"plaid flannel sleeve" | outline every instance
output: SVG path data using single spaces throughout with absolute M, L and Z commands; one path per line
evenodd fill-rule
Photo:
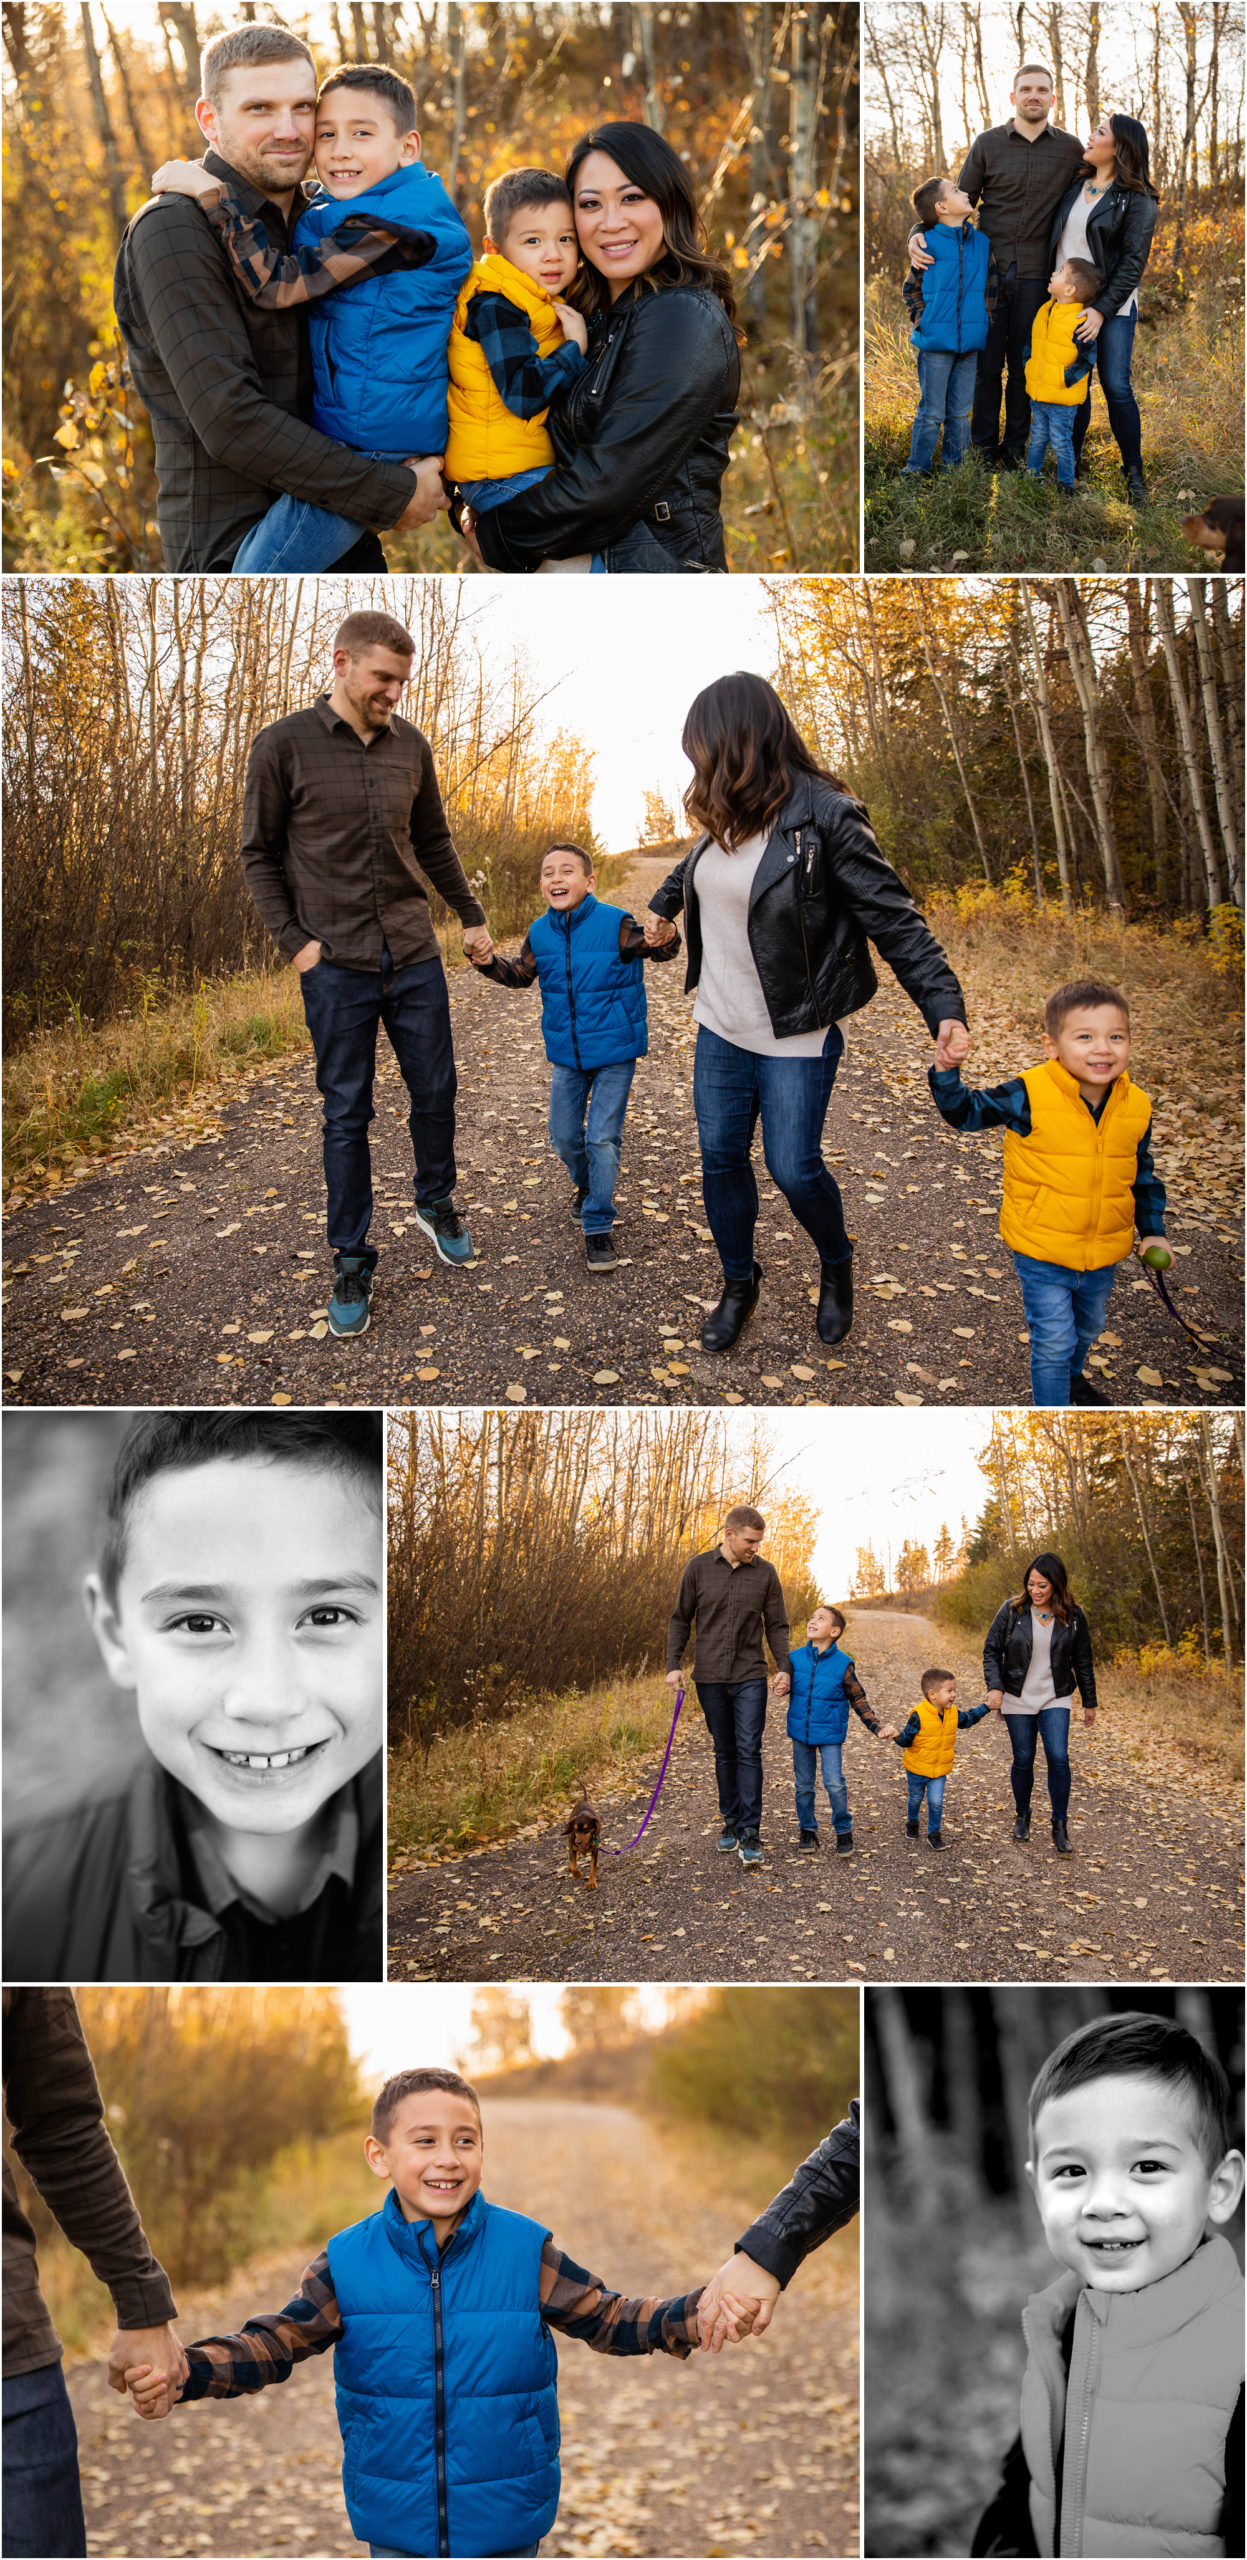
M 921 1729 L 920 1717 L 912 1710 L 906 1721 L 893 1738 L 898 1748 L 903 1750 L 915 1741 Z
M 681 947 L 678 932 L 672 941 L 659 945 L 651 945 L 646 942 L 643 928 L 631 914 L 626 914 L 620 924 L 619 943 L 620 958 L 627 961 L 635 960 L 661 963 L 673 959 Z
M 541 2316 L 548 2325 L 607 2355 L 638 2355 L 661 2351 L 684 2360 L 698 2347 L 697 2308 L 702 2288 L 678 2299 L 626 2298 L 607 2290 L 602 2281 L 571 2260 L 547 2236 L 542 2253 L 539 2291 Z
M 1139 1236 L 1162 1237 L 1165 1232 L 1166 1192 L 1154 1165 L 1151 1152 L 1152 1124 L 1150 1120 L 1148 1128 L 1138 1145 L 1134 1189 L 1136 1223 Z
M 479 969 L 477 974 L 512 989 L 524 989 L 532 985 L 537 975 L 537 965 L 527 933 L 520 952 L 516 960 L 509 960 L 496 953 L 491 961 Z
M 961 1134 L 972 1134 L 1002 1126 L 1022 1137 L 1030 1136 L 1031 1124 L 1029 1100 L 1024 1080 L 1016 1077 L 994 1088 L 976 1089 L 964 1085 L 957 1069 L 942 1070 L 933 1068 L 928 1071 L 928 1081 L 936 1106 L 947 1123 Z
M 180 2393 L 181 2401 L 242 2396 L 288 2379 L 295 2364 L 334 2345 L 342 2331 L 341 2315 L 330 2278 L 328 2252 L 322 2251 L 304 2271 L 297 2294 L 276 2314 L 262 2314 L 246 2322 L 238 2334 L 201 2339 L 185 2349 L 191 2372 Z
M 479 342 L 497 392 L 508 410 L 522 419 L 533 419 L 547 408 L 552 398 L 584 368 L 585 358 L 574 344 L 566 342 L 545 359 L 539 355 L 536 340 L 521 310 L 503 294 L 484 292 L 471 298 L 465 330 Z
M 260 307 L 278 310 L 305 305 L 377 271 L 424 266 L 434 257 L 437 245 L 431 232 L 385 225 L 363 215 L 349 216 L 338 229 L 283 255 L 269 240 L 261 224 L 249 220 L 236 198 L 223 188 L 214 198 L 197 198 L 201 209 L 220 242 L 240 288 Z
M 879 1721 L 870 1708 L 864 1691 L 854 1670 L 851 1666 L 846 1673 L 844 1683 L 845 1693 L 853 1710 L 870 1731 L 878 1733 Z

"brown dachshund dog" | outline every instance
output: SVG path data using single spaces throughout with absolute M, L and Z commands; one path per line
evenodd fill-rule
M 1244 500 L 1242 496 L 1216 497 L 1209 501 L 1201 514 L 1183 516 L 1182 527 L 1186 540 L 1219 558 L 1219 565 L 1227 574 L 1242 573 L 1244 568 Z
M 587 1858 L 589 1863 L 588 1890 L 597 1886 L 597 1868 L 600 1832 L 600 1820 L 594 1805 L 585 1797 L 574 1807 L 565 1827 L 569 1845 L 569 1868 L 573 1877 L 579 1878 L 578 1859 Z

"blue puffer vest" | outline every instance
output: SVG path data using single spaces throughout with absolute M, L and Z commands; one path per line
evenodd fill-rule
M 989 329 L 985 289 L 991 251 L 989 239 L 967 220 L 958 228 L 937 222 L 923 232 L 924 244 L 935 263 L 921 274 L 923 309 L 921 320 L 911 333 L 911 343 L 920 349 L 964 354 L 984 347 Z
M 360 2541 L 423 2554 L 486 2555 L 511 2552 L 539 2541 L 555 2521 L 560 2489 L 556 2351 L 539 2309 L 540 2260 L 547 2231 L 526 2217 L 489 2205 L 479 2191 L 440 2257 L 429 2222 L 406 2223 L 393 2189 L 381 2210 L 329 2242 L 330 2275 L 343 2323 L 334 2359 L 337 2408 L 344 2449 L 343 2486 L 352 2528 Z
M 587 1070 L 642 1057 L 647 1053 L 647 1014 L 642 961 L 623 961 L 619 953 L 619 932 L 625 911 L 598 901 L 590 891 L 576 907 L 566 912 L 548 912 L 533 923 L 527 938 L 536 961 L 542 1000 L 542 1033 L 550 1063 Z
M 787 1736 L 809 1744 L 842 1743 L 847 1733 L 849 1707 L 844 1685 L 846 1672 L 853 1667 L 853 1659 L 835 1645 L 817 1655 L 811 1641 L 793 1651 L 790 1657 L 791 1684 L 786 1725 Z
M 308 307 L 315 390 L 312 422 L 321 432 L 357 449 L 407 457 L 444 452 L 448 431 L 448 340 L 458 293 L 473 261 L 468 233 L 441 180 L 418 163 L 398 169 L 371 189 L 345 200 L 316 199 L 299 218 L 295 244 L 305 245 L 340 227 L 352 215 L 375 214 L 401 228 L 431 232 L 438 243 L 435 258 L 422 267 L 369 277 Z

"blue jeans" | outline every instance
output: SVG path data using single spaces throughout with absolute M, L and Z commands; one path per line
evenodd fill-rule
M 609 1232 L 615 1222 L 614 1191 L 620 1165 L 622 1132 L 636 1061 L 632 1059 L 593 1070 L 581 1070 L 557 1064 L 553 1065 L 549 1109 L 549 1133 L 553 1147 L 570 1174 L 574 1185 L 587 1193 L 580 1216 L 585 1235 Z
M 1050 443 L 1055 456 L 1058 482 L 1063 487 L 1072 489 L 1075 484 L 1074 420 L 1077 413 L 1073 407 L 1056 403 L 1031 401 L 1030 437 L 1026 460 L 1027 471 L 1032 476 L 1042 476 L 1044 457 Z
M 945 1789 L 947 1781 L 946 1775 L 927 1777 L 906 1768 L 908 1791 L 907 1820 L 917 1823 L 920 1815 L 924 1793 L 927 1801 L 928 1834 L 941 1832 Z
M 1099 376 L 1111 428 L 1121 455 L 1123 467 L 1127 472 L 1142 470 L 1141 419 L 1131 380 L 1131 362 L 1138 312 L 1126 317 L 1117 314 L 1103 323 L 1096 343 L 1096 371 Z M 1074 436 L 1075 456 L 1080 454 L 1091 417 L 1090 385 L 1088 399 L 1077 408 Z
M 823 1779 L 831 1809 L 836 1835 L 852 1835 L 852 1820 L 849 1808 L 847 1785 L 842 1774 L 842 1744 L 827 1742 L 820 1744 L 807 1743 L 792 1736 L 796 1811 L 799 1827 L 817 1832 L 815 1793 L 820 1756 Z
M 1053 1821 L 1065 1819 L 1068 1809 L 1071 1779 L 1068 1749 L 1070 1710 L 1068 1705 L 1043 1708 L 1035 1716 L 1008 1712 L 1009 1702 L 1006 1698 L 1002 1712 L 1012 1744 L 1011 1784 L 1018 1812 L 1025 1815 L 1030 1809 L 1037 1744 L 1043 1741 Z
M 920 400 L 913 427 L 906 474 L 923 475 L 932 463 L 942 427 L 943 431 L 942 466 L 950 469 L 962 461 L 968 448 L 978 354 L 919 348 L 916 352 Z
M 283 492 L 244 539 L 233 559 L 232 573 L 309 573 L 329 568 L 357 543 L 362 529 L 358 524 L 319 505 Z M 410 458 L 407 452 L 373 452 L 368 458 L 402 464 Z
M 1068 1406 L 1071 1376 L 1081 1376 L 1087 1352 L 1101 1332 L 1116 1273 L 1115 1264 L 1096 1271 L 1080 1272 L 1056 1263 L 1035 1259 L 1015 1251 L 1012 1258 L 1021 1283 L 1024 1311 L 1030 1336 L 1030 1363 L 1033 1401 L 1037 1405 Z
M 837 1025 L 829 1029 L 821 1058 L 762 1057 L 725 1040 L 702 1024 L 698 1026 L 694 1065 L 693 1094 L 702 1165 L 703 1197 L 709 1225 L 727 1280 L 749 1280 L 753 1273 L 753 1239 L 760 1200 L 750 1155 L 760 1117 L 766 1168 L 825 1263 L 842 1262 L 852 1258 L 840 1193 L 821 1156 L 822 1131 L 844 1043 Z
M 6 2560 L 77 2560 L 86 2553 L 86 2530 L 79 2477 L 76 2427 L 59 2362 L 3 2381 L 3 2552 Z
M 763 1677 L 732 1683 L 694 1683 L 714 1746 L 716 1779 L 720 1811 L 724 1827 L 734 1829 L 738 1835 L 760 1831 L 762 1804 L 762 1767 L 761 1746 L 767 1707 L 767 1680 Z
M 367 1243 L 373 1203 L 368 1128 L 374 1116 L 372 1096 L 378 1026 L 385 1027 L 411 1100 L 409 1123 L 415 1166 L 415 1199 L 422 1209 L 452 1195 L 456 1180 L 454 1149 L 456 1080 L 447 987 L 439 957 L 393 970 L 384 954 L 381 973 L 350 969 L 323 959 L 300 977 L 305 1014 L 316 1057 L 317 1084 L 323 1098 L 325 1175 L 328 1194 L 327 1236 L 332 1250 L 360 1256 L 373 1268 L 378 1254 Z
M 462 481 L 457 485 L 477 515 L 489 511 L 513 497 L 536 485 L 546 477 L 551 466 L 539 466 L 491 480 Z M 595 552 L 591 559 L 591 574 L 605 574 L 605 561 L 601 554 Z

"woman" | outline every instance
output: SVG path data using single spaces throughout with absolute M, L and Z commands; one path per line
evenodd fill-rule
M 1084 1727 L 1093 1724 L 1096 1710 L 1096 1688 L 1089 1627 L 1071 1593 L 1062 1559 L 1046 1552 L 1036 1557 L 1025 1574 L 1023 1591 L 1003 1604 L 987 1634 L 983 1657 L 988 1706 L 1004 1715 L 1012 1746 L 1011 1782 L 1017 1811 L 1012 1837 L 1023 1844 L 1030 1834 L 1030 1809 L 1037 1743 L 1043 1741 L 1051 1806 L 1053 1845 L 1060 1855 L 1071 1855 L 1066 1822 L 1070 1791 L 1068 1740 L 1073 1691 L 1080 1691 Z
M 1140 415 L 1131 383 L 1131 358 L 1138 311 L 1137 287 L 1147 262 L 1158 214 L 1158 197 L 1150 182 L 1148 139 L 1143 125 L 1129 115 L 1106 116 L 1087 144 L 1083 168 L 1064 195 L 1053 220 L 1049 248 L 1053 268 L 1071 256 L 1090 260 L 1105 280 L 1095 303 L 1087 308 L 1076 334 L 1083 343 L 1095 342 L 1097 364 L 1112 429 L 1122 460 L 1129 498 L 1136 506 L 1147 502 L 1142 464 Z M 1090 416 L 1090 398 L 1077 408 L 1074 431 L 1075 455 L 1080 455 Z
M 588 318 L 587 366 L 549 409 L 547 422 L 559 461 L 540 483 L 479 517 L 466 511 L 463 531 L 487 568 L 533 572 L 544 559 L 601 553 L 609 572 L 725 572 L 727 565 L 719 498 L 736 418 L 740 365 L 731 286 L 726 272 L 708 253 L 689 179 L 672 147 L 642 123 L 602 125 L 577 143 L 566 172 L 584 264 L 573 294 Z
M 695 772 L 684 807 L 704 831 L 653 898 L 645 932 L 655 944 L 671 938 L 677 913 L 686 912 L 687 989 L 697 989 L 694 1095 L 707 1219 L 723 1266 L 723 1292 L 701 1335 L 705 1350 L 730 1350 L 756 1304 L 762 1272 L 752 1250 L 759 1201 L 750 1152 L 759 1117 L 768 1171 L 819 1252 L 817 1331 L 828 1346 L 847 1336 L 852 1320 L 852 1254 L 837 1186 L 821 1155 L 823 1125 L 844 1042 L 839 1021 L 868 1003 L 877 985 L 866 941 L 870 935 L 926 1018 L 941 1067 L 959 1064 L 969 1049 L 962 995 L 946 957 L 878 847 L 862 804 L 809 754 L 772 686 L 752 673 L 736 673 L 707 687 L 690 707 L 681 742 Z

